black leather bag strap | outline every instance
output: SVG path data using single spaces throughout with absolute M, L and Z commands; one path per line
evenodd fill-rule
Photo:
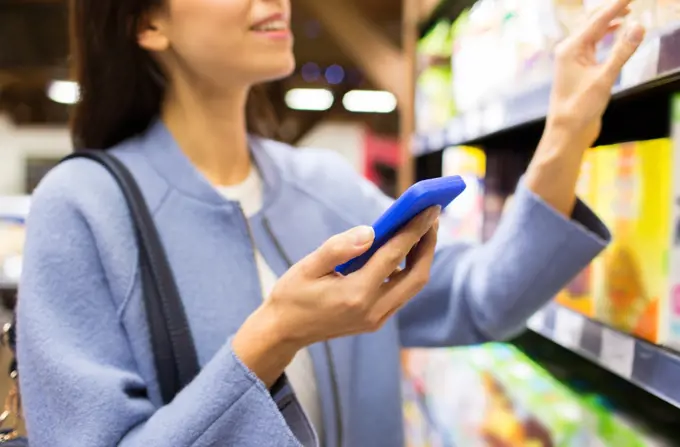
M 181 389 L 193 380 L 200 370 L 195 347 L 181 299 L 160 238 L 143 196 L 132 174 L 119 160 L 103 151 L 84 151 L 80 150 L 63 159 L 85 158 L 95 161 L 108 170 L 118 183 L 125 197 L 132 219 L 138 245 L 141 282 L 157 376 L 163 401 L 168 404 Z

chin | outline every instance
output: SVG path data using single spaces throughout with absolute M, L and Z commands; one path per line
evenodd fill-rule
M 262 67 L 259 78 L 260 76 L 259 82 L 269 82 L 279 80 L 287 77 L 294 73 L 296 66 L 295 60 L 291 53 L 290 57 L 282 58 L 277 58 L 277 60 L 272 60 L 268 61 L 267 67 Z

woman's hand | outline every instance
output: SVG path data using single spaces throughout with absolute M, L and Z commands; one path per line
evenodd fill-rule
M 325 244 L 295 265 L 278 281 L 268 300 L 246 321 L 233 340 L 233 350 L 245 364 L 269 386 L 277 379 L 298 350 L 313 343 L 338 337 L 376 331 L 427 284 L 436 246 L 439 208 L 431 208 L 417 217 L 372 256 L 365 266 L 350 275 L 342 276 L 334 271 L 335 267 L 367 251 L 373 243 L 374 233 L 370 227 L 359 227 L 329 239 Z M 399 265 L 406 258 L 406 269 L 400 270 Z
M 630 24 L 620 32 L 619 38 L 608 56 L 603 62 L 598 62 L 596 55 L 598 43 L 609 33 L 618 29 L 622 18 L 628 14 L 631 0 L 611 0 L 595 11 L 582 30 L 573 34 L 560 44 L 556 52 L 555 71 L 545 131 L 527 174 L 527 186 L 560 212 L 569 215 L 575 202 L 574 191 L 584 151 L 593 145 L 600 132 L 602 116 L 610 99 L 612 89 L 623 67 L 637 49 L 644 38 L 645 30 L 640 24 Z
M 572 36 L 560 44 L 557 50 L 555 72 L 548 119 L 551 126 L 569 127 L 575 138 L 583 148 L 588 148 L 594 143 L 600 131 L 601 118 L 610 99 L 612 89 L 624 65 L 634 53 L 644 38 L 644 28 L 638 24 L 632 24 L 623 30 L 605 62 L 597 62 L 597 44 L 608 34 L 619 29 L 621 20 L 629 13 L 630 0 L 611 0 L 594 12 L 587 26 L 580 32 Z

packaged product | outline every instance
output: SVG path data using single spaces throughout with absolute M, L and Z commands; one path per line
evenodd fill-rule
M 680 147 L 675 136 L 673 141 L 669 138 L 599 147 L 589 150 L 586 154 L 577 189 L 579 197 L 588 204 L 609 229 L 612 235 L 612 241 L 607 248 L 556 297 L 558 303 L 619 330 L 655 343 L 680 349 L 680 293 L 680 252 L 676 248 L 680 243 L 680 207 L 675 192 L 680 190 L 674 173 L 679 161 L 677 154 Z M 674 134 L 680 135 L 680 124 L 676 124 Z
M 458 240 L 474 243 L 481 241 L 483 214 L 485 159 L 485 152 L 479 148 L 460 146 L 445 149 L 443 153 L 442 176 L 460 175 L 466 183 L 466 188 L 445 211 L 446 219 L 446 228 L 450 229 L 450 235 Z
M 520 91 L 530 89 L 548 82 L 552 73 L 553 54 L 555 46 L 563 37 L 563 33 L 560 28 L 554 8 L 551 2 L 543 0 L 526 0 L 521 2 L 516 2 L 516 23 L 515 52 L 517 77 L 513 80 L 513 88 Z
M 452 64 L 454 78 L 453 91 L 457 109 L 461 112 L 465 112 L 482 104 L 486 100 L 498 97 L 498 92 L 503 89 L 502 76 L 499 72 L 498 60 L 502 59 L 502 48 L 500 44 L 502 37 L 502 27 L 504 16 L 501 0 L 479 0 L 466 14 L 454 41 Z
M 663 317 L 660 309 L 666 300 L 669 289 L 668 261 L 671 220 L 671 175 L 673 163 L 672 146 L 669 138 L 644 142 L 628 143 L 595 149 L 598 164 L 597 195 L 594 210 L 612 231 L 612 242 L 592 264 L 593 279 L 594 317 L 606 324 L 656 343 L 663 343 Z
M 421 40 L 418 45 L 418 54 L 420 69 L 416 83 L 416 132 L 423 133 L 435 130 L 440 130 L 455 113 L 453 98 L 450 92 L 452 82 L 450 61 L 452 49 L 451 26 L 448 21 L 441 21 L 425 36 Z
M 416 131 L 419 133 L 424 133 L 441 130 L 446 124 L 455 114 L 455 109 L 453 99 L 450 93 L 451 79 L 451 71 L 449 67 L 433 66 L 422 70 L 416 82 L 415 108 L 416 112 Z
M 680 1 L 676 0 L 656 0 L 656 9 L 655 13 L 656 19 L 656 27 L 664 29 L 680 26 Z
M 671 129 L 673 157 L 671 162 L 664 167 L 671 177 L 670 184 L 671 191 L 666 205 L 670 208 L 669 223 L 668 252 L 666 265 L 667 279 L 666 286 L 667 300 L 659 305 L 660 320 L 664 323 L 662 335 L 666 345 L 680 351 L 680 176 L 678 172 L 680 168 L 680 94 L 676 94 L 673 98 L 672 107 L 672 125 Z

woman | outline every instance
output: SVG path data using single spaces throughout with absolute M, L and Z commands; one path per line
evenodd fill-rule
M 18 324 L 19 359 L 25 414 L 32 445 L 68 446 L 277 446 L 316 445 L 315 432 L 323 446 L 395 446 L 403 444 L 399 384 L 399 346 L 443 346 L 478 343 L 514 335 L 533 312 L 545 303 L 604 247 L 610 235 L 593 214 L 575 198 L 574 189 L 583 151 L 594 142 L 613 81 L 644 35 L 639 25 L 627 31 L 607 63 L 594 61 L 594 46 L 626 11 L 628 0 L 618 0 L 599 11 L 585 30 L 564 43 L 560 51 L 548 123 L 534 159 L 517 192 L 512 210 L 489 243 L 475 248 L 436 239 L 438 209 L 421 214 L 357 273 L 341 278 L 332 269 L 368 249 L 374 233 L 367 227 L 391 202 L 334 155 L 324 151 L 296 150 L 254 135 L 257 123 L 245 114 L 249 93 L 257 84 L 289 75 L 294 67 L 288 0 L 76 0 L 73 12 L 77 74 L 82 90 L 72 127 L 78 146 L 110 151 L 131 169 L 142 189 L 163 240 L 186 310 L 203 371 L 168 405 L 161 406 L 143 310 L 136 260 L 137 254 L 126 205 L 113 179 L 98 165 L 82 159 L 67 161 L 49 173 L 35 193 L 28 230 Z M 269 389 L 285 371 L 293 392 L 271 394 Z M 408 254 L 407 269 L 396 268 Z

